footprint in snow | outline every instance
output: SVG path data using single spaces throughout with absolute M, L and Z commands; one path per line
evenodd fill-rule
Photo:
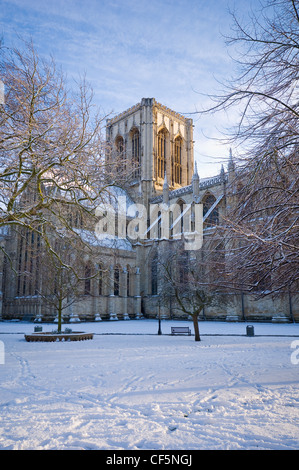
M 170 432 L 172 432 L 176 430 L 177 428 L 177 426 L 173 425 L 169 425 L 168 428 Z

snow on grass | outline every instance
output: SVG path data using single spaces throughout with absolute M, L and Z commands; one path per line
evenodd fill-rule
M 157 336 L 158 322 L 153 320 L 138 320 L 79 324 L 70 326 L 74 330 L 96 333 L 93 340 L 80 342 L 26 343 L 23 334 L 33 332 L 34 324 L 19 322 L 0 322 L 0 340 L 4 343 L 5 361 L 0 367 L 0 449 L 149 449 L 153 450 L 234 449 L 299 449 L 299 365 L 291 362 L 291 344 L 299 334 L 299 324 L 254 324 L 255 337 L 246 337 L 246 323 L 200 322 L 202 342 L 196 343 L 193 336 L 170 336 L 170 326 L 192 324 L 188 322 L 162 321 L 162 336 Z M 42 324 L 44 331 L 51 331 L 55 326 Z

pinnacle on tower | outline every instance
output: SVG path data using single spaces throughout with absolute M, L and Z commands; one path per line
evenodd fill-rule
M 229 153 L 228 170 L 229 172 L 233 172 L 235 169 L 235 164 L 233 160 L 232 150 L 231 147 Z
M 225 172 L 223 164 L 221 165 L 220 176 L 222 180 L 225 178 Z
M 166 169 L 165 172 L 164 178 L 163 191 L 163 203 L 168 204 L 169 200 L 169 187 L 168 183 Z
M 197 169 L 197 164 L 195 160 L 195 166 L 194 173 L 192 177 L 192 182 L 193 196 L 199 196 L 199 177 Z
M 192 179 L 196 179 L 195 178 L 199 180 L 199 177 L 197 169 L 197 163 L 195 160 L 195 166 L 194 173 Z

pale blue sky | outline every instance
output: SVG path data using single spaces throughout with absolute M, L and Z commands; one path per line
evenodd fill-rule
M 71 79 L 85 73 L 94 90 L 96 102 L 105 113 L 119 113 L 137 103 L 144 97 L 155 97 L 157 101 L 180 113 L 192 113 L 209 102 L 202 94 L 215 92 L 219 87 L 216 79 L 229 78 L 233 66 L 221 34 L 228 32 L 231 22 L 228 7 L 234 7 L 234 0 L 84 0 L 50 0 L 46 3 L 39 0 L 0 0 L 0 31 L 7 46 L 17 39 L 17 35 L 27 38 L 31 37 L 40 54 L 51 54 Z M 228 157 L 228 148 L 215 143 L 210 137 L 220 136 L 216 127 L 222 128 L 233 116 L 215 116 L 200 118 L 196 115 L 190 115 L 194 120 L 195 159 L 198 163 L 199 174 L 203 177 L 217 174 Z M 257 4 L 259 0 L 237 0 L 236 7 L 245 18 L 251 6 Z

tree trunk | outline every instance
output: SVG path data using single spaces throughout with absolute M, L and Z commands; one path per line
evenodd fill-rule
M 198 322 L 198 315 L 196 314 L 194 315 L 192 315 L 193 322 L 195 335 L 195 341 L 199 341 L 201 340 L 200 338 Z
M 59 299 L 58 310 L 58 333 L 61 333 L 62 321 L 62 303 L 61 299 Z

